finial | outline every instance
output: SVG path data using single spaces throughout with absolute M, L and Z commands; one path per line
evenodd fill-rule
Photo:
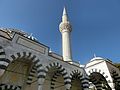
M 67 15 L 66 9 L 64 5 L 63 14 L 63 15 Z
M 96 54 L 94 52 L 94 58 L 96 58 Z
M 62 21 L 64 22 L 68 22 L 68 18 L 66 8 L 64 6 L 63 12 Z
M 52 52 L 51 47 L 49 51 L 51 53 Z

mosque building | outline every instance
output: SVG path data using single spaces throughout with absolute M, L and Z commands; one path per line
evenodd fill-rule
M 72 59 L 72 55 L 71 42 L 70 35 L 72 31 L 72 27 L 68 19 L 68 16 L 65 8 L 64 8 L 62 17 L 62 21 L 59 26 L 59 29 L 62 36 L 62 56 L 50 51 L 48 46 L 45 45 L 41 43 L 35 38 L 28 34 L 22 31 L 16 29 L 6 28 L 0 28 L 0 90 L 120 90 L 120 73 L 119 69 L 115 67 L 113 63 L 110 60 L 99 57 L 94 56 L 94 58 L 90 60 L 90 62 L 83 66 L 76 62 Z

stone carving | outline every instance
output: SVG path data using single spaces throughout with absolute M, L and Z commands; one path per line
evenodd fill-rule
M 72 29 L 72 28 L 69 22 L 65 23 L 62 22 L 59 27 L 60 28 L 60 32 L 62 32 L 64 30 L 70 31 L 71 33 Z

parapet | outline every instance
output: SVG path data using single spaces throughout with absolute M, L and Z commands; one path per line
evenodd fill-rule
M 1 39 L 4 38 L 2 39 L 6 39 L 11 42 L 12 42 L 17 45 L 24 47 L 25 47 L 34 51 L 38 51 L 36 52 L 41 53 L 47 55 L 48 55 L 49 51 L 48 53 L 49 49 L 49 47 L 39 42 L 36 38 L 31 35 L 30 35 L 27 33 L 21 30 L 9 28 L 0 28 L 0 35 Z

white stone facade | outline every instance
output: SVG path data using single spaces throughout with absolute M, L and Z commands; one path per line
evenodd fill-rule
M 62 57 L 56 54 L 51 52 L 49 54 L 49 47 L 46 46 L 31 38 L 26 37 L 26 35 L 21 33 L 16 32 L 18 31 L 9 32 L 6 30 L 2 29 L 1 31 L 0 29 L 0 73 L 1 71 L 0 78 L 0 89 L 3 90 L 9 89 L 12 90 L 62 90 L 74 90 L 81 89 L 88 90 L 88 86 L 89 86 L 88 82 L 88 78 L 83 68 L 80 68 L 80 67 L 70 63 L 63 61 Z M 76 85 L 72 83 L 76 83 L 80 86 L 78 87 L 76 87 Z
M 120 88 L 120 73 L 119 69 L 114 66 L 114 65 L 110 60 L 99 57 L 94 57 L 94 58 L 90 60 L 90 62 L 86 64 L 85 68 L 86 72 L 87 73 L 89 77 L 91 82 L 95 85 L 97 90 L 99 89 L 100 90 L 119 90 Z M 98 76 L 99 74 L 99 78 Z

